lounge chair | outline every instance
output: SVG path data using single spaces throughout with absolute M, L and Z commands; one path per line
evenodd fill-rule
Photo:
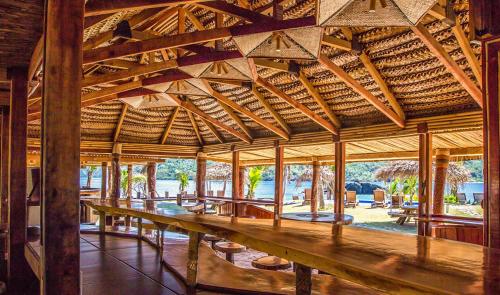
M 403 197 L 399 194 L 394 194 L 392 195 L 391 196 L 391 200 L 390 207 L 391 209 L 396 208 L 400 208 L 400 207 L 403 203 Z
M 465 193 L 457 193 L 457 199 L 458 203 L 462 205 L 467 203 L 466 197 Z
M 484 193 L 473 193 L 473 197 L 474 199 L 473 204 L 481 204 L 481 203 L 484 198 Z
M 305 189 L 304 192 L 304 200 L 302 204 L 303 205 L 307 205 L 311 204 L 311 202 L 312 190 L 310 189 Z
M 356 191 L 346 191 L 345 195 L 346 195 L 344 207 L 351 207 L 355 208 L 358 204 L 356 197 Z
M 208 190 L 207 192 L 207 196 L 211 196 L 210 197 L 214 196 L 214 191 L 212 190 Z
M 377 189 L 373 191 L 374 199 L 374 200 L 371 205 L 372 208 L 377 207 L 385 207 L 385 191 L 378 189 Z

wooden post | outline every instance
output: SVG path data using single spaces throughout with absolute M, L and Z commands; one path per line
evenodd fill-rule
M 345 183 L 345 151 L 346 145 L 345 147 L 345 142 L 341 142 L 339 136 L 334 137 L 335 153 L 335 181 L 334 185 L 335 189 L 334 194 L 334 213 L 339 214 L 344 214 L 344 205 Z
M 296 295 L 310 295 L 312 290 L 312 282 L 311 278 L 312 276 L 312 272 L 311 268 L 297 263 L 295 263 L 296 267 Z
M 100 211 L 99 214 L 99 229 L 100 233 L 105 233 L 106 225 L 106 213 L 104 211 Z
M 45 13 L 45 46 L 43 63 L 42 134 L 42 183 L 43 217 L 42 276 L 41 294 L 80 294 L 80 255 L 79 216 L 80 194 L 79 188 L 80 176 L 80 121 L 81 105 L 82 53 L 84 10 L 85 0 L 66 1 L 60 0 L 47 0 Z
M 417 127 L 419 135 L 419 178 L 418 183 L 419 195 L 418 214 L 420 218 L 429 218 L 430 214 L 432 190 L 432 135 L 428 130 L 427 123 L 420 123 Z M 418 234 L 423 236 L 430 235 L 430 229 L 429 222 L 419 221 L 418 226 Z
M 120 186 L 121 182 L 121 176 L 120 161 L 122 145 L 120 144 L 116 144 L 113 146 L 112 157 L 112 161 L 111 165 L 112 169 L 112 181 L 110 197 L 112 201 L 116 202 L 120 197 L 121 195 L 121 190 Z
M 31 272 L 24 256 L 24 245 L 26 241 L 27 211 L 27 201 L 26 197 L 27 175 L 26 149 L 27 137 L 27 90 L 28 86 L 27 75 L 27 69 L 23 68 L 14 68 L 9 70 L 9 77 L 11 81 L 10 109 L 9 166 L 8 201 L 8 223 L 9 227 L 8 244 L 8 269 L 9 293 L 16 294 L 20 294 L 26 291 L 25 275 Z
M 239 155 L 239 151 L 234 151 L 233 149 L 232 156 L 232 200 L 236 200 L 240 198 L 240 191 L 239 193 L 240 187 L 240 177 L 239 170 L 240 166 Z M 236 203 L 234 201 L 232 208 L 232 210 L 233 216 L 237 217 L 238 215 L 238 207 Z
M 284 186 L 284 146 L 280 146 L 278 140 L 275 144 L 275 179 L 274 202 L 274 225 L 279 225 L 279 221 L 283 210 Z
M 102 175 L 101 180 L 101 200 L 105 200 L 107 195 L 107 162 L 102 162 L 101 165 L 101 171 Z
M 239 191 L 240 195 L 239 197 L 240 199 L 244 199 L 245 197 L 244 193 L 245 177 L 245 173 L 246 167 L 242 166 L 240 166 L 239 171 Z
M 188 289 L 195 290 L 197 282 L 198 258 L 199 245 L 203 235 L 197 232 L 190 231 L 189 234 L 188 255 L 187 270 L 186 281 Z
M 147 165 L 147 184 L 149 196 L 149 198 L 153 199 L 156 198 L 156 172 L 157 168 L 155 162 L 148 162 Z
M 449 163 L 450 155 L 450 149 L 436 149 L 435 158 L 436 165 L 435 163 L 434 188 L 434 194 L 432 203 L 433 207 L 432 214 L 444 214 L 444 194 L 446 182 L 446 177 Z
M 205 197 L 206 195 L 206 173 L 207 159 L 207 155 L 201 152 L 197 154 L 196 164 L 197 162 L 196 183 L 196 188 L 197 196 L 200 197 Z
M 1 224 L 8 224 L 8 194 L 9 172 L 9 145 L 10 123 L 10 109 L 4 106 L 2 114 L 2 120 L 1 143 L 1 214 Z
M 133 175 L 133 166 L 134 165 L 131 164 L 127 165 L 127 200 L 129 200 L 130 201 L 132 197 L 132 193 Z
M 111 195 L 112 187 L 112 180 L 113 174 L 112 165 L 109 165 L 108 168 L 107 175 L 108 179 L 107 184 L 107 191 L 108 195 Z
M 320 171 L 321 167 L 318 161 L 314 160 L 316 161 L 313 161 L 312 170 L 312 177 L 311 198 L 311 206 L 310 210 L 313 214 L 318 212 L 318 196 L 320 192 L 319 191 Z

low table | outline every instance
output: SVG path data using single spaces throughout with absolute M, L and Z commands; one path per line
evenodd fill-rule
M 259 269 L 272 270 L 282 270 L 287 269 L 291 267 L 291 263 L 287 260 L 276 256 L 267 256 L 256 259 L 251 262 L 252 266 Z
M 327 213 L 316 213 L 302 212 L 300 213 L 285 213 L 280 216 L 284 219 L 302 221 L 315 222 L 330 223 L 342 225 L 347 225 L 352 224 L 353 220 L 353 216 L 345 214 Z
M 234 264 L 234 254 L 236 253 L 240 253 L 246 251 L 246 247 L 240 244 L 232 242 L 219 242 L 215 244 L 214 249 L 225 253 L 226 255 L 226 260 Z
M 216 243 L 222 240 L 223 239 L 219 237 L 214 235 L 207 234 L 202 238 L 206 241 L 211 243 L 211 248 L 214 249 Z

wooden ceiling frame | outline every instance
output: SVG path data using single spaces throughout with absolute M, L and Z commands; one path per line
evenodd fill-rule
M 226 113 L 236 124 L 246 135 L 253 139 L 253 136 L 251 131 L 249 127 L 245 125 L 241 118 L 233 111 L 233 109 L 216 98 L 214 97 L 215 98 Z
M 253 23 L 259 23 L 263 25 L 268 22 L 272 22 L 277 21 L 273 18 L 265 15 L 258 12 L 259 11 L 254 11 L 228 3 L 224 1 L 211 1 L 207 2 L 194 3 L 194 5 L 198 6 L 217 13 L 221 13 L 242 19 L 249 21 Z
M 225 142 L 224 138 L 221 134 L 216 128 L 213 124 L 207 121 L 202 118 L 200 118 L 202 122 L 206 125 L 209 130 L 217 139 L 220 143 L 224 143 Z
M 293 132 L 286 122 L 281 116 L 271 105 L 265 98 L 258 90 L 255 85 L 256 84 L 252 84 L 252 92 L 253 94 L 258 100 L 263 107 L 276 121 L 287 133 L 289 135 Z
M 120 135 L 120 134 L 124 120 L 126 116 L 128 108 L 128 104 L 123 104 L 122 110 L 116 126 L 113 138 L 113 142 L 117 142 Z
M 192 4 L 194 3 L 207 1 L 209 0 L 125 0 L 115 1 L 97 0 L 87 2 L 85 9 L 85 16 L 95 16 L 97 15 L 114 13 L 122 11 L 142 9 L 159 8 L 169 6 L 175 6 L 183 4 Z
M 181 107 L 175 107 L 168 121 L 164 131 L 160 140 L 160 144 L 165 144 L 166 141 L 172 129 L 174 121 L 178 115 L 180 108 Z
M 205 145 L 204 144 L 204 141 L 199 130 L 199 128 L 193 114 L 190 111 L 186 110 L 189 120 L 190 121 L 197 138 L 200 145 L 201 146 Z

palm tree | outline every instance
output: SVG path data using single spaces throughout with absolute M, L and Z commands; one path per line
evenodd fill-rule
M 262 166 L 256 166 L 249 169 L 247 187 L 248 185 L 248 191 L 247 198 L 249 199 L 253 199 L 255 195 L 255 191 L 259 183 L 261 182 L 262 178 L 262 174 L 265 168 Z
M 180 183 L 179 184 L 179 188 L 180 192 L 182 192 L 186 190 L 188 186 L 189 181 L 189 177 L 188 173 L 184 172 L 179 172 L 177 175 L 177 179 L 178 179 Z
M 405 180 L 403 184 L 403 192 L 405 195 L 409 195 L 410 199 L 410 204 L 412 204 L 414 196 L 415 196 L 417 188 L 417 177 L 415 176 L 411 176 L 406 179 Z
M 146 194 L 146 188 L 147 178 L 145 175 L 141 174 L 134 174 L 132 178 L 132 188 L 135 192 L 139 192 L 142 194 Z M 121 172 L 122 176 L 121 177 L 121 181 L 120 186 L 122 190 L 122 191 L 126 191 L 128 186 L 128 172 L 129 171 L 125 170 Z

